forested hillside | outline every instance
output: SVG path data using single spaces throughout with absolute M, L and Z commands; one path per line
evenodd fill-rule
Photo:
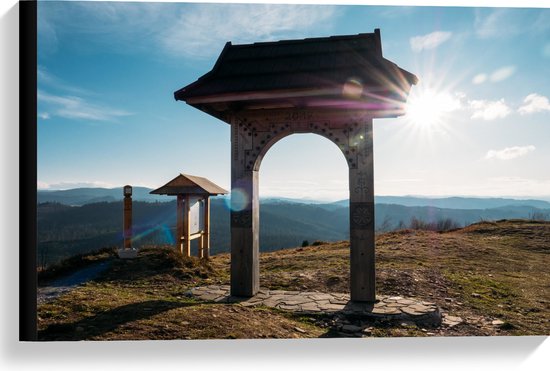
M 62 258 L 110 246 L 122 246 L 122 201 L 93 203 L 80 206 L 69 206 L 58 203 L 42 203 L 37 206 L 38 218 L 38 254 L 39 266 L 45 266 Z M 260 251 L 269 251 L 298 246 L 305 241 L 311 243 L 317 240 L 326 241 L 336 241 L 348 239 L 349 212 L 346 203 L 318 204 L 310 204 L 277 200 L 262 201 L 260 212 Z M 488 209 L 448 209 L 432 207 L 410 207 L 393 204 L 376 204 L 376 215 L 375 224 L 377 231 L 388 231 L 407 228 L 439 230 L 460 227 L 484 220 L 517 219 L 549 219 L 550 210 L 521 205 L 506 206 Z M 176 216 L 176 202 L 153 202 L 133 201 L 134 246 L 138 247 L 150 244 L 174 244 Z M 230 251 L 230 238 L 229 210 L 225 198 L 213 198 L 211 208 L 211 254 Z M 196 240 L 191 248 L 195 248 Z

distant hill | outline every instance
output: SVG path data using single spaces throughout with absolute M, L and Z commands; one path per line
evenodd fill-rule
M 542 209 L 546 209 L 550 208 L 550 202 L 541 200 L 529 199 L 522 200 L 505 198 L 490 198 L 460 197 L 431 198 L 404 196 L 375 196 L 375 202 L 379 204 L 394 204 L 406 206 L 428 206 L 440 208 L 457 209 L 487 209 L 510 206 L 529 206 Z
M 529 206 L 542 209 L 550 209 L 550 202 L 542 200 L 530 199 L 491 198 L 463 197 L 454 197 L 436 198 L 408 196 L 375 196 L 375 204 L 389 204 L 406 206 L 411 207 L 422 207 L 427 206 L 439 208 L 458 209 L 486 209 L 511 206 Z M 329 209 L 335 209 L 339 207 L 347 207 L 350 200 L 346 199 L 322 205 L 322 207 Z
M 73 206 L 79 206 L 92 203 L 103 202 L 110 202 L 124 199 L 123 198 L 122 186 L 117 188 L 80 188 L 64 190 L 37 190 L 37 203 L 51 202 L 60 203 Z M 144 187 L 133 187 L 133 200 L 137 201 L 158 202 L 168 202 L 174 200 L 171 197 L 148 194 L 152 189 Z
M 485 209 L 509 206 L 530 206 L 542 209 L 550 209 L 550 202 L 542 200 L 530 199 L 523 200 L 506 198 L 451 197 L 439 198 L 408 196 L 375 196 L 375 204 L 392 204 L 406 206 L 428 206 L 440 208 L 461 209 Z M 37 203 L 52 202 L 75 206 L 101 202 L 111 202 L 123 199 L 122 188 L 79 188 L 64 190 L 37 190 Z M 277 197 L 261 198 L 262 204 L 302 204 L 317 205 L 323 209 L 332 210 L 343 207 L 348 207 L 348 199 L 333 202 L 329 202 L 311 199 L 304 199 Z M 133 201 L 168 202 L 173 201 L 173 197 L 149 194 L 152 189 L 144 187 L 133 187 Z M 220 196 L 220 200 L 230 196 Z
M 122 242 L 121 228 L 122 222 L 122 201 L 85 204 L 81 206 L 69 206 L 58 203 L 42 203 L 37 206 L 38 222 L 38 252 L 40 264 L 47 264 L 72 255 L 89 251 L 108 246 L 120 246 Z M 271 251 L 283 248 L 299 246 L 305 240 L 311 243 L 317 240 L 328 241 L 337 241 L 349 238 L 349 213 L 347 202 L 327 204 L 315 204 L 269 200 L 262 200 L 260 211 L 260 251 Z M 542 209 L 527 205 L 505 206 L 486 209 L 455 209 L 426 206 L 408 206 L 380 203 L 375 206 L 375 227 L 377 231 L 389 231 L 408 227 L 413 217 L 428 223 L 434 223 L 446 219 L 452 220 L 456 226 L 464 226 L 484 220 L 550 218 L 550 208 Z M 152 202 L 134 201 L 133 210 L 134 235 L 136 246 L 151 244 L 174 244 L 176 213 L 175 201 L 173 197 L 166 197 L 170 202 Z M 230 251 L 230 237 L 229 209 L 223 197 L 212 198 L 211 215 L 211 238 L 212 254 Z M 196 241 L 192 242 L 192 249 L 196 248 Z

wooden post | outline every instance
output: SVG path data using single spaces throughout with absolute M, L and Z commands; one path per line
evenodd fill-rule
M 259 291 L 259 207 L 258 184 L 258 171 L 248 168 L 244 160 L 245 156 L 245 142 L 241 143 L 242 138 L 249 138 L 237 122 L 231 125 L 232 141 L 231 208 L 231 269 L 230 273 L 231 287 L 231 295 L 248 297 L 253 296 Z M 235 195 L 239 193 L 244 194 L 245 203 L 241 205 Z
M 204 245 L 204 233 L 202 232 L 200 232 L 201 234 L 198 239 L 198 249 L 197 254 L 198 258 L 202 259 L 204 257 L 204 253 L 203 249 Z
M 198 248 L 197 255 L 199 259 L 202 259 L 204 256 L 204 230 L 199 230 L 200 235 L 198 239 Z M 204 198 L 203 200 L 198 201 L 200 204 L 200 202 L 204 202 Z M 204 224 L 203 227 L 204 229 Z
M 126 194 L 124 198 L 123 229 L 124 249 L 131 249 L 132 229 L 132 199 L 131 194 L 129 195 Z
M 184 199 L 183 195 L 179 194 L 177 196 L 177 210 L 176 241 L 176 245 L 182 254 L 184 253 L 183 251 L 182 240 L 184 233 Z
M 183 248 L 182 253 L 186 256 L 191 256 L 190 245 L 190 198 L 188 194 L 185 195 L 183 218 Z
M 356 130 L 353 137 L 358 139 L 355 145 L 357 149 L 357 163 L 349 166 L 350 216 L 350 293 L 351 301 L 374 302 L 376 298 L 375 291 L 375 272 L 374 195 L 372 119 L 366 119 Z
M 204 208 L 204 232 L 202 236 L 203 242 L 203 258 L 209 258 L 210 254 L 210 197 L 206 196 L 204 200 L 205 203 Z

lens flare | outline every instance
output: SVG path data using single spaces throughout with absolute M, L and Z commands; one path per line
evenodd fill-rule
M 231 197 L 225 200 L 227 208 L 233 211 L 242 211 L 248 206 L 250 199 L 247 192 L 243 189 L 239 188 L 236 188 L 231 191 Z
M 343 86 L 342 93 L 345 97 L 358 99 L 359 98 L 360 98 L 363 92 L 363 85 L 359 79 L 353 78 L 349 78 Z

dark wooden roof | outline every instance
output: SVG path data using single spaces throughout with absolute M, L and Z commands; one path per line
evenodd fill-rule
M 227 194 L 228 192 L 224 189 L 218 186 L 206 178 L 184 174 L 181 174 L 166 184 L 159 188 L 150 192 L 151 194 L 170 195 L 188 194 L 197 195 L 212 195 Z
M 379 29 L 374 32 L 348 36 L 338 36 L 237 45 L 232 45 L 229 41 L 225 46 L 212 70 L 201 77 L 195 82 L 175 92 L 175 99 L 184 101 L 211 114 L 232 108 L 219 103 L 279 100 L 286 97 L 307 107 L 307 97 L 341 97 L 344 86 L 351 81 L 360 85 L 362 89 L 363 99 L 376 97 L 405 103 L 411 85 L 417 83 L 417 77 L 383 57 Z M 242 104 L 235 107 L 242 108 Z

